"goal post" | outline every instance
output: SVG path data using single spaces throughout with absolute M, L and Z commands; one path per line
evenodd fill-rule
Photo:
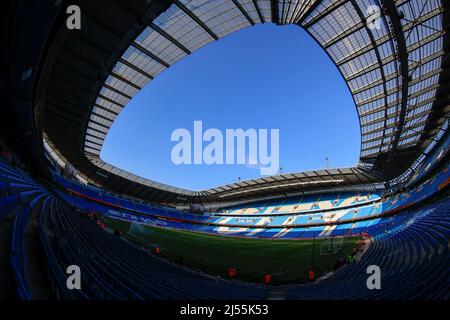
M 326 238 L 321 241 L 320 250 L 320 255 L 330 255 L 335 254 L 340 251 L 343 245 L 344 239 L 344 237 L 329 237 L 331 238 Z

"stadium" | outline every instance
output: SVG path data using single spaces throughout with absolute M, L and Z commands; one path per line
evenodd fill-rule
M 3 10 L 0 124 L 0 300 L 400 300 L 446 300 L 450 299 L 449 239 L 450 234 L 449 155 L 450 68 L 449 49 L 450 2 L 442 0 L 131 0 L 25 1 L 7 1 Z M 318 45 L 344 82 L 359 120 L 360 143 L 359 161 L 354 166 L 271 174 L 251 179 L 243 179 L 196 191 L 143 177 L 107 162 L 100 154 L 109 131 L 120 114 L 143 88 L 151 87 L 166 70 L 216 43 L 219 50 L 221 42 L 260 24 L 300 28 Z

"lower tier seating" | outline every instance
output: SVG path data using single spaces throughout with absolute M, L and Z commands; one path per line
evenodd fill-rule
M 267 289 L 261 286 L 219 279 L 211 277 L 186 269 L 154 256 L 147 251 L 131 244 L 116 235 L 104 231 L 96 223 L 64 203 L 58 200 L 52 202 L 49 207 L 48 214 L 49 224 L 53 226 L 54 236 L 51 244 L 48 248 L 52 248 L 53 254 L 64 266 L 74 264 L 79 266 L 83 273 L 82 291 L 85 297 L 99 299 L 264 299 L 267 294 Z
M 386 228 L 373 235 L 372 242 L 362 259 L 346 266 L 326 280 L 302 286 L 291 286 L 286 291 L 286 299 L 431 299 L 450 299 L 449 241 L 450 235 L 450 197 L 440 202 L 432 204 L 396 217 L 390 228 Z M 380 267 L 381 275 L 381 290 L 369 290 L 366 284 L 369 275 L 366 268 L 371 265 L 376 265 Z

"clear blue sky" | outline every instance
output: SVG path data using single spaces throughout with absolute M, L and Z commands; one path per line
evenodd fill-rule
M 238 177 L 245 179 L 260 177 L 260 171 L 254 167 L 242 165 L 174 165 L 171 160 L 171 150 L 176 143 L 171 141 L 172 130 L 184 127 L 192 132 L 194 119 L 203 121 L 204 130 L 208 128 L 217 128 L 221 130 L 239 128 L 263 128 L 280 130 L 280 164 L 284 173 L 320 169 L 325 166 L 325 156 L 329 158 L 329 167 L 345 167 L 355 165 L 359 157 L 360 147 L 360 129 L 357 115 L 351 95 L 339 72 L 327 55 L 303 29 L 293 26 L 278 26 L 267 24 L 244 29 L 207 45 L 169 68 L 152 81 L 136 95 L 115 121 L 107 137 L 100 157 L 111 164 L 136 174 L 159 182 L 193 190 L 200 190 L 236 181 Z

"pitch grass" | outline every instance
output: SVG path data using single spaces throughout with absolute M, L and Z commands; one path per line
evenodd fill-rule
M 264 276 L 269 272 L 272 276 L 272 284 L 298 283 L 306 281 L 311 263 L 315 266 L 316 278 L 332 270 L 333 265 L 337 259 L 351 253 L 356 244 L 357 238 L 353 237 L 345 238 L 341 247 L 335 254 L 325 255 L 320 254 L 320 249 L 323 239 L 281 240 L 261 239 L 223 236 L 161 228 L 127 222 L 104 217 L 102 220 L 113 230 L 121 231 L 124 236 L 136 243 L 152 249 L 159 246 L 161 250 L 160 255 L 183 265 L 195 268 L 208 274 L 226 278 L 227 269 L 231 266 L 237 268 L 237 279 L 244 281 L 257 282 L 264 282 Z

